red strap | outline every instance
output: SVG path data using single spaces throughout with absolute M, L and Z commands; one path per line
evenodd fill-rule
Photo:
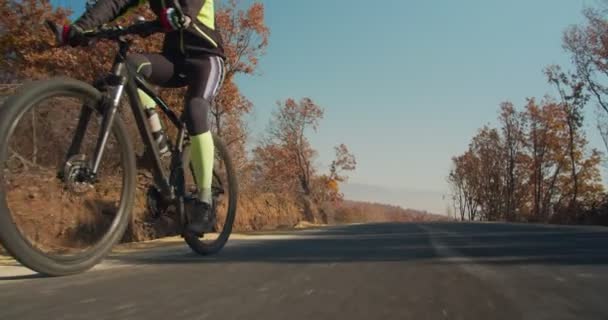
M 62 35 L 62 39 L 61 39 L 64 44 L 68 42 L 69 34 L 70 30 L 70 26 L 69 25 L 65 25 L 63 26 Z
M 163 28 L 167 31 L 172 31 L 173 29 L 171 25 L 168 20 L 167 13 L 168 8 L 164 8 L 160 16 L 160 22 Z

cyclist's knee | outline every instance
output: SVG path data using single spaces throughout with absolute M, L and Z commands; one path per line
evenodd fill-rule
M 210 130 L 208 120 L 208 115 L 211 104 L 209 101 L 201 97 L 195 97 L 188 100 L 185 110 L 186 116 L 186 123 L 189 131 L 191 135 L 196 135 L 208 132 Z
M 152 72 L 152 68 L 151 63 L 144 55 L 140 54 L 129 54 L 127 57 L 127 63 L 129 63 L 134 69 L 135 67 L 136 72 L 146 78 L 149 78 Z

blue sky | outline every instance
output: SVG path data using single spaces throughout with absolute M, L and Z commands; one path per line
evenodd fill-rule
M 301 1 L 265 0 L 267 21 L 272 33 L 267 54 L 260 65 L 261 76 L 240 80 L 242 90 L 256 104 L 256 113 L 250 124 L 255 128 L 263 128 L 276 99 L 309 96 L 325 108 L 326 114 L 318 134 L 312 136 L 313 143 L 321 153 L 319 162 L 324 165 L 330 162 L 333 146 L 341 142 L 347 143 L 358 158 L 358 168 L 350 180 L 358 184 L 369 184 L 401 190 L 402 194 L 422 191 L 447 193 L 445 178 L 448 173 L 451 157 L 464 151 L 471 138 L 484 123 L 495 123 L 499 102 L 510 100 L 523 107 L 526 97 L 540 97 L 553 92 L 542 72 L 544 66 L 554 63 L 569 65 L 568 55 L 561 49 L 561 34 L 566 27 L 582 21 L 581 8 L 594 2 L 573 0 L 453 1 L 444 0 L 418 1 L 392 0 L 374 2 L 337 0 L 327 1 L 315 0 Z M 413 206 L 437 211 L 446 208 L 437 195 Z M 589 126 L 588 131 L 592 145 L 603 150 L 595 129 Z M 589 124 L 593 124 L 593 109 L 589 108 Z
M 265 0 L 266 20 L 271 31 L 270 44 L 258 70 L 261 75 L 238 78 L 243 93 L 255 104 L 254 113 L 248 118 L 253 142 L 265 128 L 276 101 L 288 98 L 310 97 L 325 109 L 325 115 L 318 133 L 311 135 L 312 144 L 319 150 L 318 166 L 324 170 L 333 156 L 333 146 L 345 142 L 357 157 L 358 167 L 350 180 L 357 185 L 374 185 L 397 190 L 394 202 L 409 207 L 443 211 L 446 205 L 437 201 L 438 196 L 410 205 L 399 200 L 399 192 L 426 192 L 439 195 L 447 191 L 446 176 L 449 170 L 451 157 L 464 151 L 476 130 L 486 123 L 495 123 L 498 106 L 502 101 L 509 100 L 522 107 L 526 97 L 540 97 L 553 92 L 541 71 L 545 66 L 554 63 L 570 66 L 568 56 L 561 47 L 561 34 L 566 27 L 582 21 L 581 9 L 596 2 L 589 0 L 514 0 L 510 1 L 468 0 L 457 1 L 439 0 L 416 1 L 402 0 L 371 1 L 321 0 L 295 1 Z M 588 107 L 587 130 L 591 145 L 604 151 L 594 126 L 593 107 Z M 73 5 L 77 1 L 57 0 L 59 4 Z

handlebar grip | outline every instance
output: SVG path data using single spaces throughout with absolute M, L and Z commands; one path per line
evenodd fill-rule
M 64 40 L 61 40 L 62 30 L 60 25 L 58 25 L 52 21 L 48 20 L 45 20 L 45 24 L 52 34 L 55 39 L 57 45 L 61 46 L 64 43 L 60 43 Z
M 185 15 L 182 8 L 180 2 L 179 4 L 179 0 L 173 0 L 174 7 L 177 13 L 181 23 L 183 23 L 185 20 L 184 15 L 185 17 Z
M 57 35 L 59 32 L 59 26 L 53 22 L 49 20 L 45 20 L 45 23 L 46 25 L 54 35 Z

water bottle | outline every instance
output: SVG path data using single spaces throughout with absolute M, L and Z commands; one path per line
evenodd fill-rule
M 164 155 L 170 152 L 169 145 L 167 136 L 164 131 L 158 115 L 154 108 L 147 108 L 146 113 L 148 120 L 152 133 L 153 138 L 157 144 L 160 154 L 160 155 Z

